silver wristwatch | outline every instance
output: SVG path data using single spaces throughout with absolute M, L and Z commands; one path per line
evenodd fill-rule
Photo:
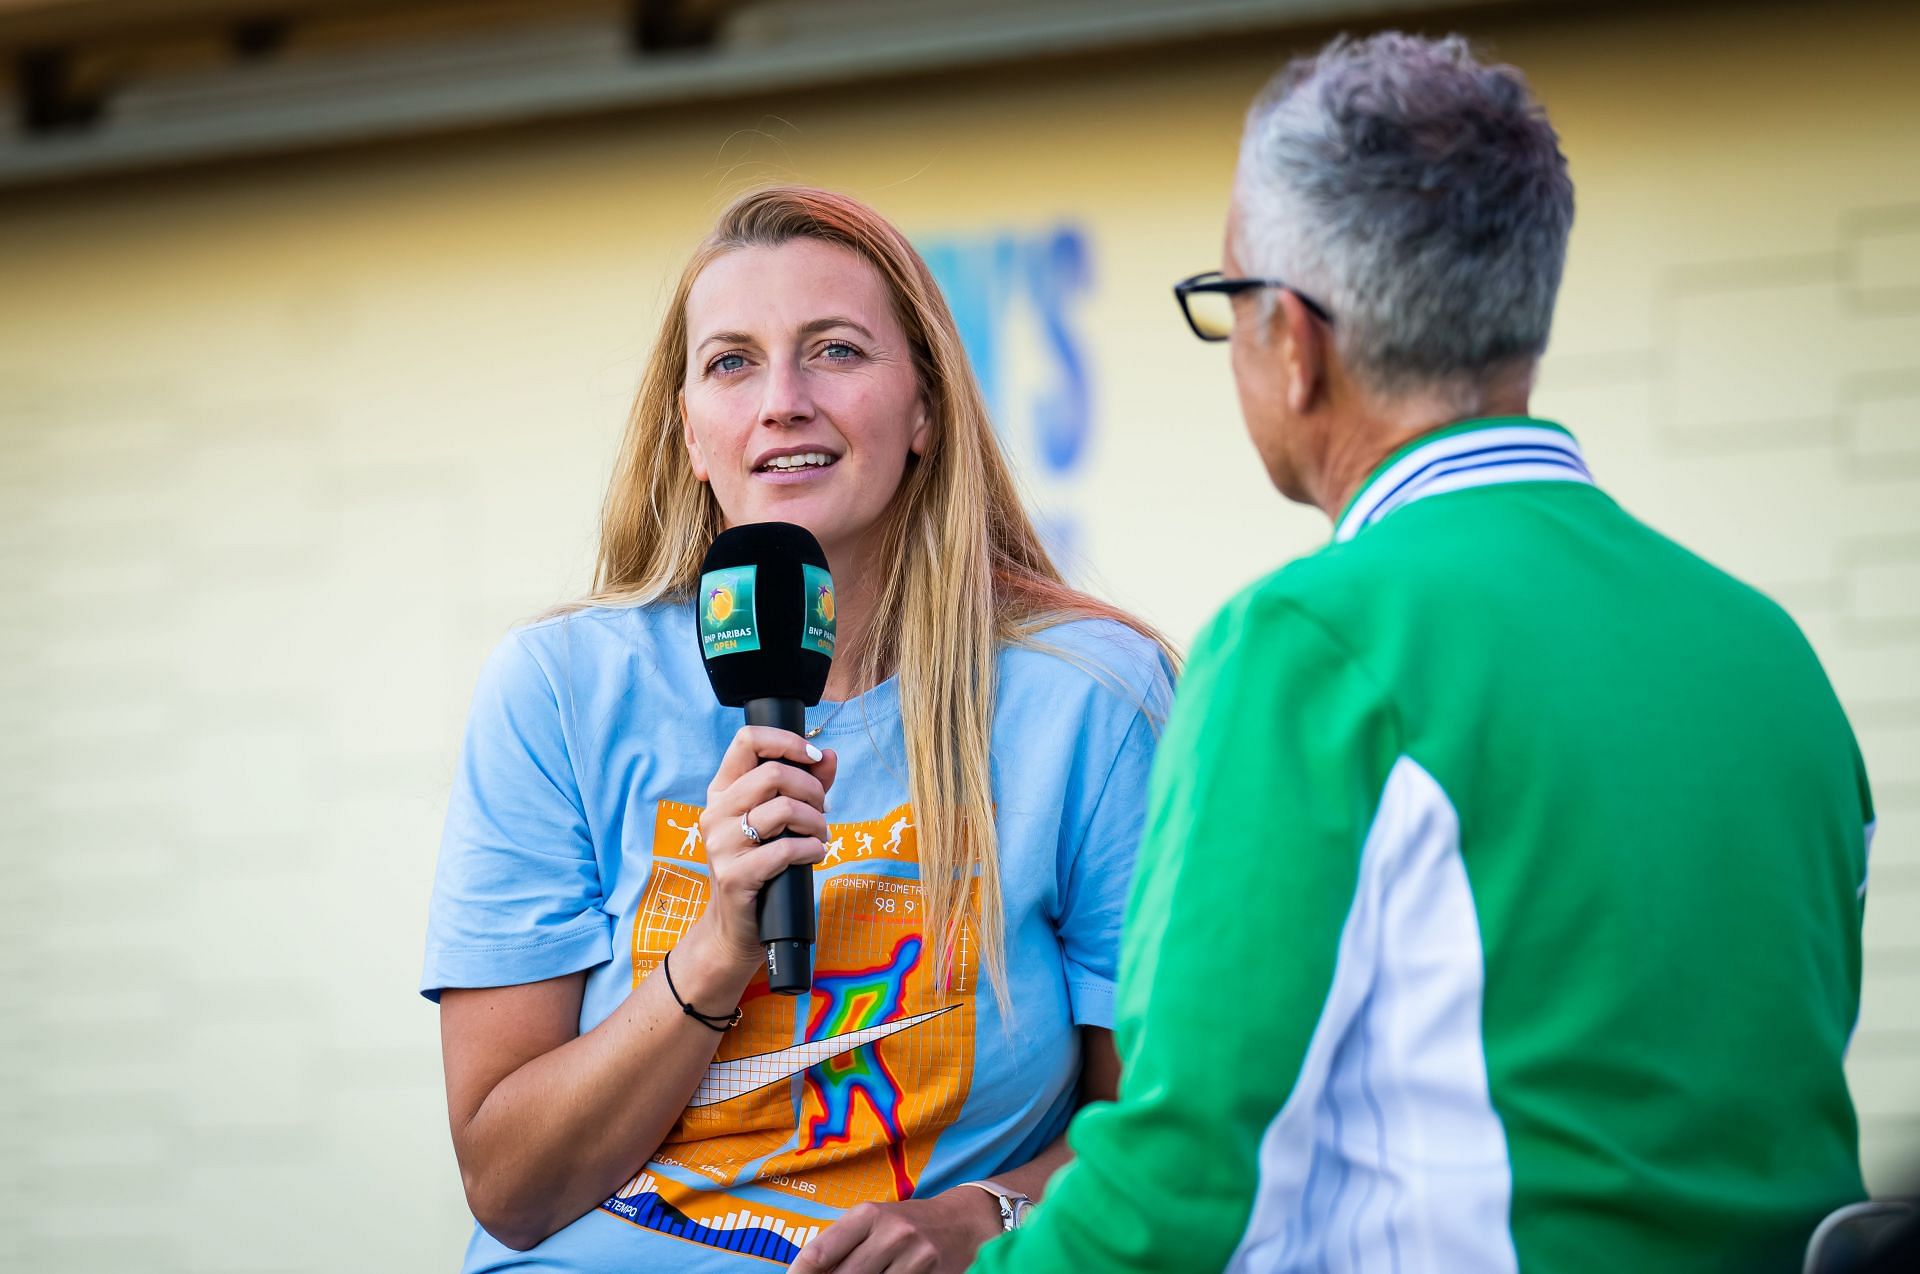
M 995 1198 L 999 1206 L 1004 1231 L 1012 1231 L 1022 1225 L 1034 1204 L 1029 1196 L 1009 1189 L 990 1180 L 962 1183 L 986 1192 Z

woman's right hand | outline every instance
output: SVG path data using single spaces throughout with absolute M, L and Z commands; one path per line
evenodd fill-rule
M 754 966 L 764 959 L 756 917 L 756 899 L 764 885 L 791 864 L 816 864 L 824 858 L 826 833 L 825 802 L 837 770 L 837 754 L 814 747 L 798 734 L 773 728 L 748 726 L 736 733 L 708 789 L 706 808 L 698 819 L 712 879 L 712 896 L 696 927 L 705 927 L 720 952 Z M 743 816 L 765 842 L 756 846 L 742 829 Z

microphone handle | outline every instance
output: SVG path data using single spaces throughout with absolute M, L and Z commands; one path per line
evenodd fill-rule
M 764 886 L 755 904 L 760 939 L 765 945 L 770 990 L 780 994 L 797 995 L 810 991 L 812 979 L 812 950 L 816 934 L 812 868 L 804 863 L 788 867 Z M 801 700 L 789 698 L 759 698 L 744 703 L 747 725 L 768 726 L 801 735 L 805 734 L 805 705 Z M 783 831 L 767 838 L 772 841 L 789 835 Z

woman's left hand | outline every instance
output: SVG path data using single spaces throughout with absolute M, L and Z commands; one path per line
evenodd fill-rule
M 958 1274 L 969 1266 L 981 1245 L 1003 1232 L 997 1201 L 988 1193 L 963 1185 L 933 1197 L 881 1204 L 862 1204 L 852 1208 L 808 1244 L 790 1268 L 793 1274 L 879 1274 L 883 1271 L 911 1274 Z

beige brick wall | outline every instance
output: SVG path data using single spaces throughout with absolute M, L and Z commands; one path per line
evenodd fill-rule
M 864 193 L 922 237 L 1079 225 L 1094 253 L 1095 288 L 1075 316 L 1097 375 L 1095 451 L 1077 487 L 1047 493 L 1082 517 L 1093 579 L 1184 637 L 1237 584 L 1324 536 L 1323 524 L 1265 492 L 1241 437 L 1222 354 L 1187 337 L 1165 292 L 1171 279 L 1213 263 L 1238 114 L 1282 46 L 837 93 L 0 197 L 0 1100 L 0 1269 L 237 1271 L 447 1268 L 466 1229 L 443 1121 L 434 1012 L 412 994 L 432 857 L 465 700 L 482 656 L 509 623 L 579 589 L 613 442 L 669 275 L 726 193 L 754 180 L 795 176 Z M 1776 594 L 1805 624 L 1852 710 L 1881 799 L 1864 1011 L 1852 1062 L 1870 1177 L 1883 1190 L 1920 1165 L 1920 450 L 1920 84 L 1906 64 L 1920 21 L 1896 8 L 1578 19 L 1483 31 L 1532 73 L 1560 123 L 1580 187 L 1580 220 L 1540 406 L 1581 433 L 1602 479 L 1635 511 Z

